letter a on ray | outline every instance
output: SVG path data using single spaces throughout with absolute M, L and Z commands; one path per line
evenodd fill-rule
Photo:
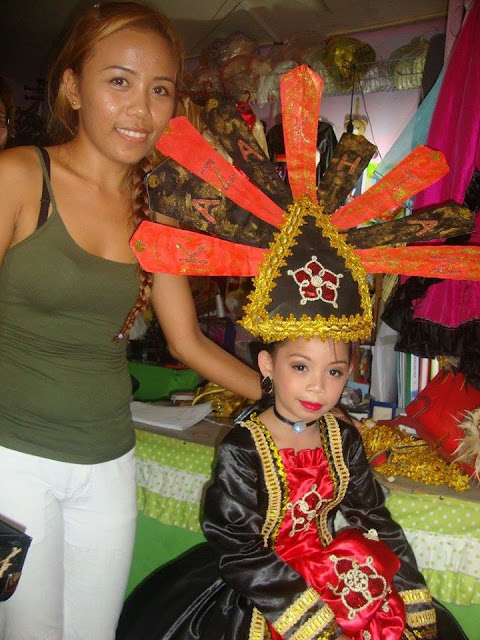
M 254 186 L 240 171 L 230 164 L 212 147 L 184 116 L 180 116 L 171 120 L 166 130 L 157 142 L 157 149 L 163 154 L 172 158 L 181 165 L 217 189 L 228 198 L 260 219 L 278 228 L 282 223 L 284 211 L 269 198 Z

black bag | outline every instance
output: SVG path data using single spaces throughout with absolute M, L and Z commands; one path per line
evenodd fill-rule
M 31 542 L 32 538 L 11 525 L 0 519 L 0 601 L 4 601 L 11 597 L 15 591 L 19 581 L 27 552 Z

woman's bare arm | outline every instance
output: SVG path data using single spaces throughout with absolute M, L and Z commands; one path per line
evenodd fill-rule
M 162 274 L 156 274 L 154 278 L 152 301 L 155 312 L 167 342 L 170 353 L 177 359 L 197 372 L 206 379 L 251 400 L 255 400 L 261 397 L 260 378 L 258 373 L 228 353 L 205 336 L 198 325 L 197 316 L 188 281 L 185 277 Z

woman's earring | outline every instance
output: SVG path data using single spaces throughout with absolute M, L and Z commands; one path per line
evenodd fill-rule
M 262 394 L 265 395 L 270 395 L 272 394 L 274 389 L 273 381 L 270 376 L 266 376 L 262 378 L 261 383 Z

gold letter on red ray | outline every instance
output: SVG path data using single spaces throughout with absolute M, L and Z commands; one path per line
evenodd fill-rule
M 313 203 L 317 203 L 316 186 L 316 154 L 318 127 L 323 79 L 311 69 L 304 64 L 281 76 L 280 82 L 284 139 L 290 188 L 295 199 L 307 195 Z
M 172 158 L 189 171 L 217 189 L 228 198 L 260 219 L 278 228 L 283 220 L 284 211 L 262 192 L 257 189 L 249 180 L 223 158 L 203 137 L 184 115 L 171 120 L 166 130 L 157 142 L 157 149 L 163 154 Z
M 130 240 L 130 245 L 142 268 L 152 273 L 166 273 L 178 275 L 232 275 L 250 277 L 256 275 L 258 271 L 258 266 L 264 257 L 265 250 L 254 247 L 233 243 L 203 234 L 197 233 L 158 223 L 144 221 L 139 226 Z
M 438 180 L 448 172 L 449 168 L 442 153 L 423 146 L 418 146 L 403 160 L 374 185 L 364 193 L 336 211 L 332 216 L 332 221 L 340 230 L 352 228 L 374 218 L 387 220 L 392 217 L 391 212 L 396 212 L 399 206 L 407 200 Z

